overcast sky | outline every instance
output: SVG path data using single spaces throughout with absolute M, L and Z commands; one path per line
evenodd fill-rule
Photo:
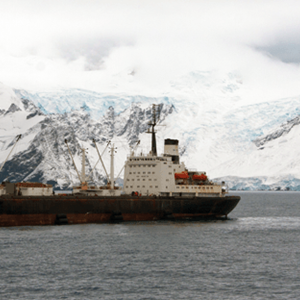
M 271 98 L 300 95 L 300 1 L 253 0 L 219 1 L 199 1 L 154 0 L 150 1 L 111 0 L 107 1 L 77 0 L 53 0 L 49 1 L 31 0 L 0 0 L 0 82 L 16 88 L 23 88 L 33 90 L 62 87 L 84 88 L 99 91 L 138 92 L 154 89 L 161 92 L 170 81 L 195 70 L 221 70 L 225 72 L 239 72 L 245 83 L 262 97 Z

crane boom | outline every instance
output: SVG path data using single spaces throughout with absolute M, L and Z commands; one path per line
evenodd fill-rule
M 87 178 L 88 181 L 91 177 L 92 175 L 92 173 L 96 167 L 100 160 L 100 159 L 99 157 L 97 162 L 91 171 L 88 177 Z M 111 142 L 112 141 L 109 141 L 106 146 L 101 155 L 102 156 L 103 156 L 107 148 Z M 108 180 L 110 179 L 108 178 L 107 178 Z
M 99 159 L 101 162 L 106 175 L 109 182 L 109 176 L 106 169 L 103 161 L 97 146 L 95 139 L 93 139 L 93 141 L 95 145 L 99 158 Z M 107 147 L 109 145 L 108 143 Z
M 0 173 L 2 169 L 9 157 L 15 147 L 17 143 L 21 137 L 21 134 L 16 136 L 16 141 L 12 148 L 7 157 L 3 163 L 0 169 Z
M 82 183 L 82 180 L 80 176 L 75 163 L 73 157 L 69 148 L 69 146 L 66 138 L 65 141 L 66 144 L 70 155 L 76 171 L 80 182 Z

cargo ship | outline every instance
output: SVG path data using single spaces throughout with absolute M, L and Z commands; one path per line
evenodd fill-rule
M 54 194 L 52 185 L 40 183 L 24 182 L 15 183 L 3 182 L 0 186 L 0 226 L 22 226 L 100 223 L 133 221 L 174 220 L 191 220 L 226 219 L 228 215 L 236 206 L 240 200 L 239 196 L 228 195 L 228 190 L 224 182 L 219 183 L 210 181 L 205 171 L 191 171 L 180 161 L 178 145 L 179 140 L 167 138 L 164 142 L 164 152 L 161 156 L 157 154 L 155 125 L 157 124 L 155 106 L 153 106 L 153 118 L 149 125 L 148 133 L 152 135 L 151 149 L 149 153 L 136 155 L 133 149 L 124 164 L 124 182 L 122 188 L 115 185 L 114 170 L 114 145 L 111 145 L 111 157 L 110 176 L 106 170 L 102 159 L 95 142 L 98 154 L 108 179 L 106 186 L 97 187 L 88 185 L 85 174 L 85 154 L 83 148 L 82 170 L 80 175 L 72 157 L 81 184 L 73 188 L 73 192 L 68 194 Z

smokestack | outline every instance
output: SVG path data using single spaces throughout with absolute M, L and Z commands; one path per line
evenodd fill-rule
M 165 156 L 171 156 L 172 158 L 173 163 L 178 164 L 179 164 L 179 158 L 178 145 L 179 141 L 174 139 L 165 139 L 164 146 L 164 152 Z

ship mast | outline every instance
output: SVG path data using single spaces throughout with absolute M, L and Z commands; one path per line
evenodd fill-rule
M 151 121 L 147 124 L 152 127 L 148 129 L 147 133 L 151 133 L 152 136 L 151 151 L 152 156 L 157 156 L 156 136 L 155 128 L 157 121 L 156 117 L 157 111 L 156 107 L 160 105 L 157 105 L 153 104 L 152 107 L 152 121 Z
M 82 184 L 85 184 L 86 183 L 85 168 L 85 150 L 84 148 L 80 149 L 82 150 L 82 167 L 81 178 Z
M 110 189 L 112 189 L 113 191 L 114 187 L 114 150 L 115 152 L 114 144 L 112 144 L 111 147 L 111 159 L 110 174 L 110 180 L 111 182 Z

